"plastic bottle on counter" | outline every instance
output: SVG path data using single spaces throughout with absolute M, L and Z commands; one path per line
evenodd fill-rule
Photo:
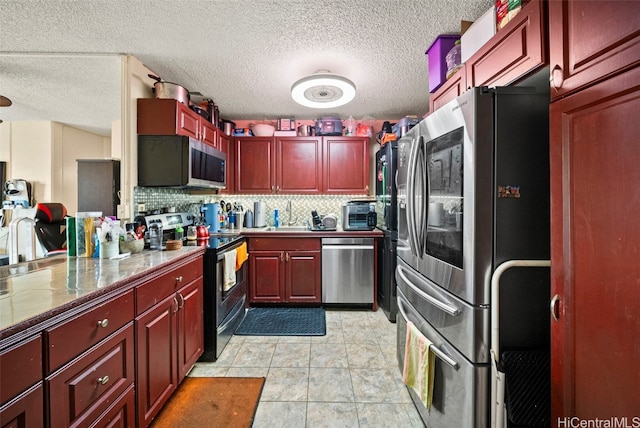
M 277 209 L 275 209 L 274 212 L 274 227 L 278 228 L 279 226 L 279 213 Z
M 181 224 L 179 222 L 176 226 L 175 231 L 175 240 L 182 240 L 184 236 L 184 230 Z

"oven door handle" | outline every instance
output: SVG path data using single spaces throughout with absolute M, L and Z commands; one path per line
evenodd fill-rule
M 402 266 L 397 266 L 397 270 L 398 274 L 401 278 L 407 285 L 413 291 L 425 300 L 432 304 L 434 306 L 452 316 L 457 317 L 461 312 L 459 308 L 437 299 L 434 297 L 426 293 L 414 285 L 410 280 L 404 273 L 405 268 Z
M 435 344 L 431 343 L 429 346 L 430 349 L 434 354 L 436 356 L 445 363 L 450 366 L 455 370 L 459 370 L 459 364 L 450 356 L 443 351 L 438 348 Z M 398 296 L 398 308 L 403 318 L 408 321 L 409 319 L 402 305 L 402 299 Z

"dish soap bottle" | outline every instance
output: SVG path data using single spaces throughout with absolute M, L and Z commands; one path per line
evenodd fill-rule
M 351 114 L 345 122 L 345 136 L 355 136 L 356 134 L 356 127 L 357 125 L 355 120 Z

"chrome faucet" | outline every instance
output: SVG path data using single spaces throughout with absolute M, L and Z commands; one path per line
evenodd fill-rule
M 19 245 L 19 226 L 22 221 L 26 221 L 31 227 L 27 227 L 27 233 L 30 238 L 30 260 L 36 260 L 36 248 L 35 225 L 35 220 L 28 217 L 21 217 L 12 220 L 9 226 L 9 234 L 8 238 L 9 244 L 9 264 L 15 264 L 20 262 L 20 257 L 18 243 Z
M 292 205 L 291 200 L 288 200 L 287 205 L 288 224 L 289 226 L 294 225 L 297 221 L 297 219 L 292 219 Z

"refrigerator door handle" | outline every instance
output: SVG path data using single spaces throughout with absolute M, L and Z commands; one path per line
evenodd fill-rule
M 417 159 L 419 147 L 419 140 L 412 140 L 411 150 L 409 156 L 407 179 L 406 212 L 406 219 L 409 242 L 412 255 L 419 256 L 419 249 L 417 240 L 415 212 L 415 187 L 416 173 Z
M 457 317 L 461 312 L 459 308 L 437 299 L 434 297 L 426 293 L 414 285 L 408 277 L 404 273 L 405 268 L 399 265 L 396 269 L 400 277 L 407 285 L 413 291 L 425 300 L 432 304 L 434 306 L 452 316 Z
M 428 221 L 429 184 L 429 176 L 426 161 L 426 146 L 423 141 L 423 137 L 420 137 L 418 143 L 419 148 L 418 161 L 417 159 L 418 165 L 421 165 L 421 173 L 423 178 L 422 185 L 422 189 L 420 189 L 421 199 L 419 221 L 416 230 L 416 234 L 418 241 L 418 250 L 420 257 L 426 254 L 426 237 Z
M 455 370 L 458 370 L 459 366 L 458 362 L 456 361 L 450 356 L 440 349 L 435 345 L 432 342 L 429 346 L 429 348 L 433 354 L 445 363 L 450 366 Z M 404 319 L 408 321 L 409 319 L 404 309 L 403 310 L 402 299 L 398 296 L 398 309 Z

